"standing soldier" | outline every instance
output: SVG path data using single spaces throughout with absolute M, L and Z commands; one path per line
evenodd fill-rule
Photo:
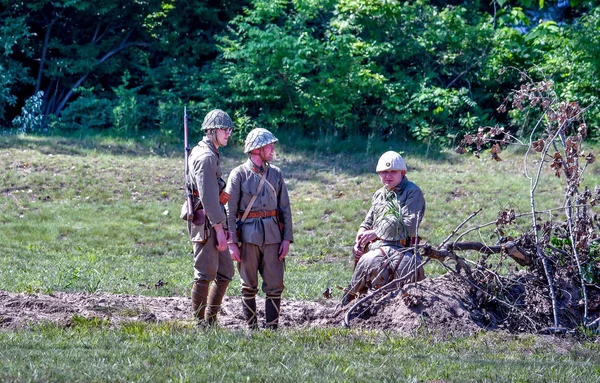
M 250 329 L 258 329 L 255 297 L 258 291 L 258 271 L 263 279 L 262 289 L 266 296 L 265 306 L 266 328 L 277 329 L 280 311 L 281 297 L 284 287 L 284 259 L 288 253 L 290 244 L 293 240 L 292 219 L 290 203 L 286 186 L 280 169 L 269 164 L 273 158 L 275 150 L 274 144 L 279 140 L 265 128 L 252 129 L 246 138 L 244 150 L 249 157 L 245 163 L 235 168 L 230 174 L 226 191 L 231 196 L 227 206 L 229 225 L 237 228 L 229 242 L 229 249 L 232 259 L 238 262 L 238 270 L 241 278 L 243 311 Z
M 376 289 L 393 279 L 401 279 L 405 281 L 418 281 L 424 279 L 424 272 L 422 267 L 417 267 L 421 260 L 420 255 L 413 255 L 409 250 L 417 241 L 417 229 L 425 213 L 426 203 L 421 189 L 405 176 L 407 169 L 405 162 L 399 153 L 392 151 L 388 151 L 381 156 L 377 164 L 376 170 L 383 185 L 373 196 L 370 208 L 357 233 L 353 249 L 355 257 L 355 267 L 350 286 L 342 300 L 342 304 L 346 304 L 358 295 L 366 293 L 369 289 Z
M 227 201 L 227 195 L 224 191 L 225 182 L 222 178 L 221 161 L 218 149 L 227 145 L 233 126 L 232 118 L 222 110 L 216 109 L 211 111 L 205 116 L 202 126 L 205 136 L 192 150 L 188 160 L 188 164 L 191 175 L 194 205 L 194 218 L 190 225 L 190 235 L 194 249 L 194 281 L 191 292 L 192 308 L 199 325 L 214 325 L 217 320 L 217 315 L 227 288 L 234 275 L 234 266 L 227 247 L 227 220 L 224 206 Z M 210 281 L 214 282 L 209 292 Z

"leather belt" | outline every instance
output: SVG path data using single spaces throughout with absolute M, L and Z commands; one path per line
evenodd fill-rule
M 247 218 L 261 218 L 272 217 L 277 216 L 278 212 L 278 210 L 273 210 L 267 211 L 263 210 L 261 211 L 252 211 L 248 214 Z M 243 213 L 238 213 L 238 219 L 240 219 L 243 217 Z

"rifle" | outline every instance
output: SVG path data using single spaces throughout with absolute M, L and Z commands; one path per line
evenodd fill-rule
M 191 150 L 189 145 L 188 136 L 188 120 L 186 107 L 184 105 L 184 136 L 185 158 L 185 163 L 184 167 L 185 171 L 185 182 L 187 213 L 187 221 L 189 222 L 193 221 L 194 213 L 193 192 L 189 174 L 189 155 Z

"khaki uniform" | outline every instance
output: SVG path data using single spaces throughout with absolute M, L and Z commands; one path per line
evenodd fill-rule
M 421 261 L 421 256 L 413 254 L 398 241 L 388 241 L 378 240 L 369 244 L 368 250 L 359 260 L 354 271 L 351 282 L 350 293 L 364 294 L 370 289 L 376 289 L 395 279 L 403 278 L 407 281 L 421 280 L 425 277 L 421 267 L 418 271 L 416 267 Z M 384 187 L 376 191 L 372 198 L 372 204 L 364 220 L 360 226 L 366 229 L 375 229 L 379 221 L 385 214 L 389 214 L 390 203 L 394 198 L 400 208 L 404 231 L 408 234 L 409 238 L 402 240 L 406 244 L 411 244 L 411 239 L 416 237 L 417 228 L 425 213 L 426 205 L 421 189 L 415 184 L 410 182 L 405 175 L 402 180 L 394 190 L 389 191 Z
M 194 252 L 194 281 L 191 292 L 192 309 L 199 325 L 216 325 L 218 313 L 228 286 L 233 277 L 235 271 L 228 248 L 221 252 L 217 248 L 218 243 L 214 226 L 220 223 L 225 231 L 227 224 L 225 209 L 219 200 L 220 193 L 225 186 L 225 182 L 221 179 L 222 174 L 218 150 L 210 138 L 206 137 L 191 151 L 189 158 L 189 170 L 193 185 L 192 189 L 199 204 L 198 209 L 203 209 L 204 221 L 192 222 L 188 223 L 193 244 Z
M 227 204 L 228 220 L 229 227 L 236 227 L 236 223 L 244 213 L 254 195 L 258 195 L 251 207 L 251 216 L 263 214 L 266 216 L 249 218 L 232 233 L 232 242 L 240 244 L 241 262 L 237 265 L 241 280 L 244 308 L 254 304 L 253 312 L 255 316 L 255 297 L 258 292 L 258 272 L 263 279 L 262 288 L 268 299 L 276 300 L 278 306 L 284 289 L 284 276 L 285 262 L 278 259 L 279 246 L 283 240 L 293 241 L 292 216 L 288 192 L 280 169 L 274 166 L 268 166 L 258 169 L 249 158 L 245 163 L 235 168 L 229 176 L 226 191 L 231 197 Z M 258 193 L 259 184 L 265 168 L 267 172 L 266 179 L 260 193 Z
M 235 270 L 228 250 L 218 251 L 215 231 L 212 225 L 222 223 L 225 231 L 227 226 L 225 208 L 219 202 L 219 195 L 225 186 L 225 182 L 221 179 L 222 173 L 219 153 L 209 138 L 205 137 L 190 153 L 189 162 L 190 171 L 194 185 L 194 189 L 198 194 L 198 198 L 206 214 L 207 238 L 205 243 L 194 242 L 194 281 L 204 280 L 206 281 L 218 280 L 232 281 Z

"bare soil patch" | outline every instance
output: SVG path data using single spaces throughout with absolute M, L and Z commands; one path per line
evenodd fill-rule
M 66 327 L 72 326 L 75 318 L 100 319 L 114 327 L 130 322 L 154 322 L 179 321 L 193 323 L 190 297 L 154 297 L 125 295 L 106 293 L 58 292 L 50 294 L 31 294 L 0 291 L 0 328 L 16 329 L 43 322 L 49 322 Z M 379 300 L 371 303 L 366 311 L 357 313 L 351 318 L 350 326 L 354 328 L 390 331 L 409 335 L 425 328 L 443 333 L 472 334 L 489 328 L 482 319 L 484 315 L 475 310 L 465 299 L 465 287 L 451 276 L 444 276 L 433 279 L 429 279 L 382 296 Z M 333 327 L 344 327 L 344 318 L 350 305 L 341 308 L 337 299 L 324 299 L 318 302 L 283 299 L 280 328 Z M 233 329 L 246 328 L 239 296 L 226 296 L 218 318 L 221 327 Z M 259 321 L 264 322 L 264 299 L 259 297 L 257 303 L 259 310 Z
M 552 325 L 552 310 L 550 304 L 540 297 L 539 288 L 532 284 L 525 284 L 533 287 L 517 292 L 524 300 L 518 313 L 508 310 L 502 304 L 487 300 L 482 301 L 477 292 L 454 273 L 448 273 L 436 278 L 428 278 L 418 283 L 382 292 L 362 305 L 356 305 L 358 299 L 341 308 L 337 299 L 323 299 L 319 301 L 303 301 L 283 299 L 280 328 L 340 327 L 345 326 L 345 319 L 352 328 L 389 331 L 405 335 L 413 335 L 424 330 L 435 333 L 450 335 L 470 335 L 482 331 L 503 331 L 511 333 L 526 333 L 543 332 L 543 325 Z M 97 319 L 113 327 L 132 322 L 161 322 L 176 321 L 193 324 L 190 297 L 156 297 L 125 295 L 107 293 L 59 292 L 48 294 L 31 294 L 0 291 L 0 328 L 17 329 L 44 322 L 50 322 L 62 327 L 71 327 L 78 318 Z M 233 329 L 246 329 L 240 298 L 236 296 L 226 296 L 220 311 L 219 322 L 221 327 Z M 264 298 L 257 297 L 259 323 L 264 323 Z

